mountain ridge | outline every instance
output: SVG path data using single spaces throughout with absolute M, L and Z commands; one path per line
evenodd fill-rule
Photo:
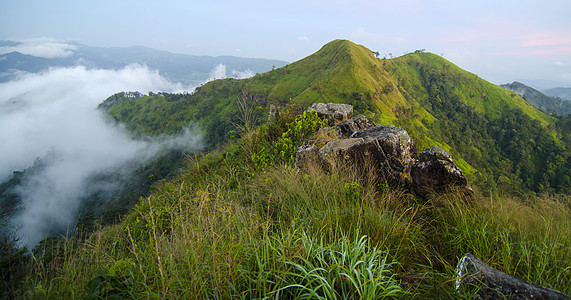
M 334 41 L 304 60 L 246 79 L 220 79 L 204 84 L 193 93 L 180 94 L 123 92 L 111 96 L 99 106 L 109 119 L 119 123 L 137 137 L 176 133 L 190 126 L 201 127 L 206 134 L 211 152 L 185 155 L 185 162 L 171 162 L 168 167 L 181 168 L 175 177 L 154 183 L 149 193 L 133 190 L 136 205 L 127 215 L 111 208 L 99 223 L 91 213 L 78 218 L 72 238 L 47 237 L 30 254 L 7 241 L 8 264 L 2 264 L 2 276 L 11 276 L 10 295 L 40 298 L 76 297 L 129 298 L 191 298 L 195 297 L 278 298 L 352 298 L 356 297 L 441 299 L 485 297 L 482 288 L 457 284 L 459 259 L 469 253 L 504 273 L 569 294 L 571 237 L 569 191 L 571 185 L 569 153 L 571 118 L 549 116 L 533 108 L 516 94 L 493 85 L 435 55 L 421 51 L 391 60 L 379 59 L 367 48 L 347 41 Z M 354 104 L 355 113 L 404 127 L 422 149 L 429 145 L 445 145 L 457 164 L 481 187 L 467 194 L 454 189 L 425 200 L 416 197 L 407 185 L 397 189 L 371 179 L 371 171 L 354 168 L 295 168 L 284 153 L 294 152 L 318 128 L 328 125 L 316 113 L 305 111 L 308 103 L 333 101 Z M 267 109 L 273 104 L 280 117 L 266 123 Z
M 346 40 L 335 40 L 325 45 L 314 54 L 283 67 L 240 80 L 233 79 L 215 80 L 202 85 L 191 95 L 178 97 L 186 104 L 176 104 L 186 110 L 166 108 L 175 103 L 156 98 L 157 104 L 151 104 L 153 99 L 142 97 L 137 100 L 124 100 L 135 106 L 112 107 L 110 113 L 118 121 L 131 119 L 145 102 L 164 112 L 166 119 L 157 118 L 158 113 L 143 119 L 156 119 L 160 126 L 147 130 L 144 121 L 136 125 L 143 130 L 161 132 L 161 128 L 181 128 L 180 120 L 193 120 L 204 126 L 212 146 L 229 139 L 234 133 L 234 124 L 238 123 L 236 99 L 242 98 L 266 110 L 269 105 L 306 107 L 315 102 L 329 102 L 352 104 L 356 113 L 365 115 L 376 124 L 391 124 L 405 128 L 421 149 L 436 145 L 451 153 L 457 159 L 459 167 L 472 179 L 486 182 L 487 188 L 494 187 L 500 181 L 538 191 L 554 188 L 564 189 L 571 176 L 566 168 L 569 146 L 561 141 L 564 131 L 555 127 L 559 120 L 536 109 L 518 95 L 484 80 L 437 55 L 420 51 L 392 59 L 378 59 L 370 49 Z M 545 167 L 551 169 L 549 179 L 542 179 Z M 563 164 L 555 162 L 557 155 L 563 159 Z M 535 144 L 544 144 L 543 148 L 535 148 Z M 167 110 L 175 111 L 175 115 L 168 115 Z
M 506 84 L 500 85 L 500 86 L 518 94 L 524 99 L 532 105 L 546 113 L 552 114 L 555 113 L 565 116 L 571 114 L 571 102 L 565 100 L 558 97 L 549 96 L 542 92 L 524 84 L 516 81 Z
M 570 101 L 571 101 L 571 88 L 567 87 L 557 87 L 548 89 L 542 91 L 545 95 L 553 97 L 559 97 L 565 100 Z
M 172 81 L 188 84 L 199 84 L 209 79 L 214 68 L 221 64 L 225 65 L 229 72 L 233 70 L 243 72 L 249 70 L 254 73 L 268 71 L 274 66 L 282 66 L 288 63 L 284 61 L 256 58 L 248 58 L 232 56 L 202 56 L 172 53 L 167 51 L 158 50 L 144 46 L 116 47 L 93 47 L 76 43 L 66 42 L 77 49 L 71 50 L 72 54 L 65 57 L 45 58 L 22 53 L 15 51 L 0 55 L 0 73 L 5 74 L 0 77 L 0 82 L 8 81 L 14 78 L 10 71 L 14 69 L 22 71 L 35 73 L 53 67 L 70 67 L 78 65 L 84 65 L 89 68 L 96 68 L 113 69 L 122 68 L 130 64 L 145 64 L 150 68 L 159 70 L 160 74 Z

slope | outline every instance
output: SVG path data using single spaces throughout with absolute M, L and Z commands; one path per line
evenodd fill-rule
M 549 96 L 531 87 L 516 81 L 515 82 L 501 85 L 501 86 L 519 95 L 535 107 L 547 113 L 556 113 L 560 115 L 565 116 L 571 114 L 571 102 L 562 98 L 553 96 Z
M 545 90 L 542 91 L 544 94 L 553 97 L 557 97 L 561 98 L 565 100 L 571 100 L 571 88 L 567 87 L 554 87 L 556 88 L 552 88 Z
M 335 40 L 322 47 L 318 52 L 284 67 L 243 80 L 226 79 L 212 81 L 200 87 L 192 94 L 179 96 L 180 101 L 162 101 L 159 110 L 165 113 L 152 115 L 161 126 L 152 130 L 181 128 L 181 120 L 192 120 L 205 129 L 212 147 L 234 136 L 234 124 L 238 123 L 236 99 L 240 99 L 264 109 L 271 105 L 294 105 L 303 108 L 314 102 L 335 102 L 352 104 L 357 114 L 364 114 L 378 124 L 390 123 L 404 127 L 422 148 L 436 144 L 450 152 L 467 175 L 481 183 L 488 190 L 532 190 L 537 192 L 568 189 L 570 181 L 568 154 L 569 145 L 562 142 L 563 131 L 557 128 L 558 120 L 534 108 L 519 96 L 459 68 L 443 58 L 433 54 L 420 51 L 390 60 L 376 58 L 369 49 L 345 40 Z M 145 111 L 131 100 L 120 99 L 113 105 L 109 105 L 111 115 L 120 122 L 136 119 L 132 116 Z M 152 105 L 149 98 L 142 97 L 137 100 L 138 105 Z M 146 120 L 136 125 L 148 133 Z M 180 122 L 173 127 L 169 120 Z
M 420 201 L 408 192 L 370 183 L 370 178 L 358 170 L 334 169 L 328 172 L 316 167 L 302 173 L 290 164 L 276 164 L 260 169 L 250 153 L 259 153 L 270 145 L 266 141 L 279 141 L 293 128 L 313 127 L 316 116 L 309 113 L 292 121 L 287 111 L 280 120 L 259 128 L 228 146 L 211 153 L 193 156 L 177 178 L 163 183 L 148 197 L 144 198 L 120 223 L 97 230 L 89 237 L 80 235 L 63 241 L 48 240 L 35 251 L 34 263 L 24 269 L 22 288 L 14 293 L 32 298 L 71 298 L 75 297 L 126 298 L 231 298 L 250 299 L 267 298 L 374 299 L 397 298 L 438 299 L 474 298 L 480 290 L 456 289 L 455 265 L 465 253 L 471 253 L 496 268 L 525 280 L 567 293 L 571 292 L 569 265 L 571 261 L 571 212 L 567 197 L 541 196 L 525 202 L 509 197 L 470 197 L 454 192 L 436 197 L 429 201 Z

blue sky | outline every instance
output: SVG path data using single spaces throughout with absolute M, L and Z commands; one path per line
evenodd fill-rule
M 279 59 L 291 62 L 302 58 L 318 50 L 323 44 L 338 38 L 347 39 L 384 54 L 392 53 L 395 57 L 417 49 L 423 49 L 443 56 L 461 67 L 497 84 L 520 79 L 539 79 L 560 81 L 571 85 L 571 0 L 518 1 L 512 0 L 479 1 L 445 0 L 423 1 L 419 0 L 381 1 L 362 0 L 352 1 L 341 0 L 247 1 L 206 1 L 92 0 L 80 1 L 58 0 L 54 1 L 0 0 L 0 39 L 18 40 L 44 37 L 61 41 L 72 40 L 91 46 L 123 46 L 142 45 L 171 52 L 198 55 L 228 55 Z

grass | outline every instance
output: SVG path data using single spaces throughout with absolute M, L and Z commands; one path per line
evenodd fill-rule
M 70 238 L 55 244 L 45 244 L 44 255 L 38 256 L 19 296 L 23 298 L 62 298 L 69 299 L 144 298 L 151 299 L 194 298 L 291 299 L 473 298 L 473 290 L 456 291 L 454 269 L 460 257 L 469 252 L 494 267 L 528 281 L 555 289 L 567 294 L 571 294 L 571 204 L 567 195 L 529 198 L 467 196 L 456 190 L 425 201 L 416 198 L 406 190 L 392 189 L 373 179 L 371 167 L 333 167 L 327 171 L 313 165 L 302 171 L 293 167 L 289 159 L 270 161 L 261 168 L 253 156 L 274 145 L 268 142 L 280 137 L 295 123 L 302 128 L 314 119 L 284 117 L 285 122 L 266 126 L 253 132 L 244 127 L 244 137 L 224 149 L 191 157 L 177 179 L 159 184 L 151 196 L 144 198 L 120 224 L 101 228 L 85 240 Z
M 541 193 L 550 189 L 557 192 L 563 191 L 568 184 L 557 179 L 569 177 L 550 175 L 544 183 L 543 174 L 567 173 L 559 167 L 538 174 L 549 167 L 564 165 L 569 147 L 557 135 L 558 128 L 553 126 L 558 120 L 533 108 L 520 97 L 456 66 L 440 56 L 429 53 L 412 53 L 393 59 L 377 59 L 371 50 L 346 40 L 335 40 L 325 45 L 314 54 L 283 67 L 242 80 L 230 79 L 217 80 L 204 84 L 193 93 L 184 95 L 165 94 L 135 98 L 112 96 L 108 103 L 118 102 L 106 112 L 110 117 L 122 123 L 136 135 L 177 133 L 190 123 L 204 131 L 206 148 L 211 150 L 234 136 L 235 124 L 243 121 L 236 117 L 241 109 L 235 97 L 254 103 L 261 108 L 255 113 L 260 117 L 271 103 L 277 106 L 294 104 L 304 108 L 315 102 L 327 102 L 346 103 L 354 106 L 355 115 L 365 114 L 378 124 L 394 124 L 407 130 L 420 150 L 436 144 L 451 153 L 466 176 L 490 187 L 497 185 L 498 177 L 513 178 L 510 184 Z M 561 154 L 562 162 L 540 151 Z M 497 122 L 517 115 L 519 119 L 512 123 Z M 524 121 L 526 117 L 539 121 L 538 125 Z M 548 147 L 531 147 L 534 141 Z M 541 128 L 546 129 L 541 134 L 521 134 L 536 132 Z M 553 143 L 540 141 L 549 135 Z M 503 136 L 513 134 L 519 138 L 510 137 L 508 142 Z
M 255 167 L 247 150 L 260 145 L 255 134 L 223 150 L 191 159 L 178 179 L 159 186 L 149 198 L 143 199 L 133 212 L 120 224 L 100 229 L 86 240 L 67 239 L 59 248 L 56 258 L 46 262 L 38 257 L 35 271 L 29 276 L 22 296 L 32 298 L 78 298 L 97 299 L 118 297 L 162 299 L 175 298 L 276 298 L 346 299 L 472 297 L 470 291 L 455 292 L 454 267 L 460 257 L 469 252 L 496 268 L 526 280 L 571 294 L 571 215 L 568 197 L 543 196 L 526 201 L 514 198 L 475 197 L 467 198 L 454 191 L 428 201 L 420 201 L 406 191 L 373 184 L 360 170 L 345 169 L 328 172 L 313 167 L 304 172 L 285 164 L 277 164 L 260 170 Z

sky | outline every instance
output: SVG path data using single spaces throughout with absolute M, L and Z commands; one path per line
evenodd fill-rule
M 73 40 L 86 45 L 107 47 L 141 45 L 177 53 L 218 56 L 223 55 L 277 59 L 293 62 L 313 53 L 326 43 L 335 39 L 347 39 L 385 55 L 399 56 L 418 49 L 423 49 L 441 55 L 463 68 L 497 84 L 509 82 L 521 78 L 553 80 L 571 84 L 571 0 L 482 0 L 478 1 L 440 0 L 423 1 L 419 0 L 305 0 L 271 1 L 244 0 L 240 1 L 126 0 L 73 1 L 69 0 L 42 1 L 20 0 L 0 0 L 0 39 L 18 40 L 43 37 L 63 41 Z

